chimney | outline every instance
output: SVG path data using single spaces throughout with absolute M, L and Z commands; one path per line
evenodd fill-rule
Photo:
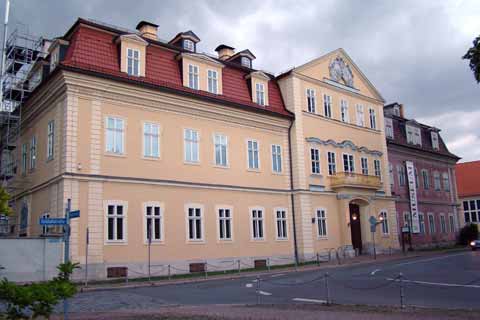
M 150 39 L 154 40 L 158 40 L 157 32 L 158 30 L 158 25 L 155 24 L 150 22 L 145 21 L 141 21 L 137 24 L 136 28 L 140 33 L 141 36 Z
M 401 117 L 404 118 L 405 118 L 404 110 L 404 106 L 403 104 L 399 104 L 400 114 Z
M 215 49 L 215 50 L 218 54 L 218 58 L 221 60 L 226 60 L 235 54 L 235 48 L 222 44 Z

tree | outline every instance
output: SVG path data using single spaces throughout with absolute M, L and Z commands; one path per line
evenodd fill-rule
M 7 215 L 7 216 L 11 214 L 12 214 L 13 211 L 12 210 L 10 206 L 9 208 L 9 201 L 11 197 L 10 196 L 3 187 L 0 187 L 0 214 Z
M 462 58 L 468 60 L 470 60 L 469 65 L 472 71 L 477 82 L 478 83 L 480 83 L 480 35 L 473 40 L 473 45 Z

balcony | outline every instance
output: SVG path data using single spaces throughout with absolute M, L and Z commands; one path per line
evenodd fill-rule
M 382 187 L 382 183 L 380 177 L 353 173 L 347 172 L 337 172 L 336 174 L 330 177 L 330 184 L 332 189 L 343 188 L 358 188 L 376 190 L 380 189 Z

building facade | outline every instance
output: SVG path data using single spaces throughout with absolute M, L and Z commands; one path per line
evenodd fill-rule
M 41 68 L 34 68 L 33 78 L 43 79 L 22 107 L 22 125 L 17 147 L 10 158 L 15 170 L 8 184 L 13 195 L 18 227 L 14 231 L 17 235 L 32 236 L 57 232 L 59 228 L 39 226 L 40 217 L 63 217 L 66 200 L 71 199 L 72 209 L 80 209 L 80 217 L 71 221 L 71 259 L 84 264 L 87 258 L 87 234 L 90 277 L 103 278 L 123 267 L 145 275 L 148 255 L 153 265 L 170 264 L 184 270 L 205 262 L 227 267 L 239 259 L 253 265 L 255 261 L 283 262 L 295 256 L 307 260 L 322 250 L 344 248 L 367 252 L 371 248 L 370 215 L 382 219 L 375 237 L 380 250 L 399 247 L 394 202 L 390 192 L 382 109 L 383 99 L 342 49 L 338 50 L 279 77 L 253 68 L 254 54 L 248 50 L 236 52 L 231 46 L 219 45 L 216 56 L 196 52 L 199 37 L 191 31 L 179 33 L 169 42 L 158 39 L 158 25 L 142 21 L 131 31 L 80 18 L 64 36 L 53 41 Z
M 410 245 L 410 238 L 412 247 L 424 247 L 454 242 L 459 225 L 459 205 L 455 180 L 455 164 L 460 158 L 449 152 L 439 133 L 439 129 L 419 123 L 412 119 L 405 119 L 403 105 L 396 103 L 384 106 L 385 120 L 385 131 L 387 140 L 389 164 L 389 171 L 392 194 L 396 200 L 397 219 L 400 227 L 409 227 L 405 236 L 406 246 Z
M 456 165 L 456 173 L 458 193 L 459 199 L 462 205 L 463 213 L 462 219 L 460 220 L 462 225 L 470 223 L 478 224 L 480 220 L 480 161 L 473 161 L 471 162 L 460 163 Z

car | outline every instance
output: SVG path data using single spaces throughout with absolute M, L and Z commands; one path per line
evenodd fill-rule
M 474 240 L 470 242 L 470 246 L 473 252 L 474 251 L 477 249 L 480 249 L 480 240 Z

